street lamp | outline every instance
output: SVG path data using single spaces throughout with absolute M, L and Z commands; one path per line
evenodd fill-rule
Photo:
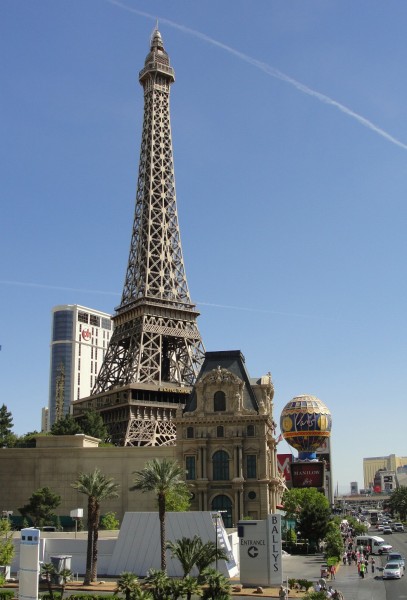
M 214 514 L 212 515 L 215 520 L 216 536 L 215 542 L 216 556 L 215 558 L 216 562 L 216 570 L 218 570 L 218 519 L 222 518 L 222 514 L 227 513 L 227 510 L 219 510 Z
M 75 539 L 77 536 L 77 531 L 78 521 L 83 518 L 83 509 L 81 508 L 76 508 L 78 509 L 71 510 L 70 513 L 70 517 L 74 520 L 75 524 Z

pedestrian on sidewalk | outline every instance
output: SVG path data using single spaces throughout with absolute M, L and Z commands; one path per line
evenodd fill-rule
M 364 578 L 365 574 L 365 569 L 366 569 L 364 561 L 361 561 L 360 564 L 360 574 L 361 578 Z
M 372 555 L 370 560 L 371 568 L 371 573 L 374 574 L 375 570 L 375 560 L 373 556 Z
M 287 595 L 287 590 L 282 584 L 279 591 L 279 599 L 282 600 L 287 600 L 288 594 Z

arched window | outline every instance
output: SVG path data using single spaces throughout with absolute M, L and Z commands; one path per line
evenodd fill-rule
M 192 427 L 187 427 L 187 438 L 189 439 L 194 438 L 194 428 Z
M 217 437 L 219 438 L 223 438 L 224 436 L 224 427 L 222 426 L 218 426 L 217 429 Z
M 247 428 L 247 436 L 250 437 L 254 437 L 255 433 L 255 429 L 254 425 L 248 425 Z
M 222 518 L 225 528 L 230 528 L 233 526 L 232 515 L 232 501 L 228 496 L 224 495 L 218 495 L 212 500 L 211 507 L 211 511 L 219 511 L 218 515 L 219 514 Z
M 217 391 L 214 395 L 214 412 L 225 411 L 226 409 L 226 398 L 225 393 L 221 391 Z
M 222 450 L 219 450 L 213 454 L 212 460 L 213 466 L 213 480 L 218 480 L 222 481 L 229 480 L 229 457 L 228 453 Z

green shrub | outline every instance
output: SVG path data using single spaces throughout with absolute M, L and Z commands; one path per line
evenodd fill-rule
M 297 582 L 301 589 L 301 590 L 305 590 L 307 592 L 313 586 L 313 582 L 306 579 L 298 579 Z
M 318 591 L 320 592 L 315 591 L 311 591 L 304 596 L 304 600 L 326 600 L 326 595 L 324 591 Z
M 100 521 L 101 528 L 105 530 L 116 530 L 120 528 L 120 522 L 116 517 L 116 513 L 114 512 L 107 512 L 107 513 L 103 515 Z
M 15 595 L 13 591 L 0 591 L 0 600 L 11 600 L 13 599 Z

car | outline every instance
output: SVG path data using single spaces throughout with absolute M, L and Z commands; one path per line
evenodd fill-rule
M 402 523 L 395 523 L 393 524 L 392 525 L 393 531 L 398 532 L 404 532 L 404 527 Z
M 379 532 L 380 531 L 383 531 L 384 526 L 383 524 L 379 524 L 377 528 Z
M 396 552 L 392 552 L 388 554 L 387 559 L 388 562 L 399 562 L 403 568 L 403 571 L 405 571 L 405 558 L 400 553 Z
M 403 572 L 402 568 L 399 562 L 388 562 L 385 566 L 382 573 L 382 578 L 385 579 L 401 579 Z
M 383 534 L 392 534 L 393 532 L 390 526 L 384 526 L 383 529 Z
M 392 546 L 384 543 L 380 545 L 377 550 L 378 554 L 380 555 L 388 553 L 392 550 Z

